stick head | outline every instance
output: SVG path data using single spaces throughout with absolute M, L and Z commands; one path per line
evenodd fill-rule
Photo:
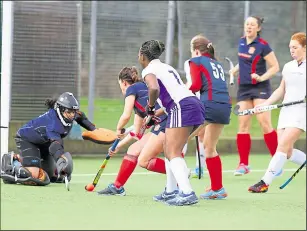
M 229 63 L 230 67 L 231 70 L 234 66 L 231 60 L 227 57 L 225 57 L 225 61 L 226 59 Z

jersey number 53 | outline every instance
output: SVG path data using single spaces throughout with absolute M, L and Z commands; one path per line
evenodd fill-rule
M 210 62 L 213 72 L 213 75 L 216 79 L 220 79 L 219 78 L 223 81 L 225 81 L 225 77 L 223 69 L 221 65 L 219 64 Z

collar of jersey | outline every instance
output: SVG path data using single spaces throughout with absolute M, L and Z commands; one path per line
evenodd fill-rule
M 155 63 L 160 63 L 162 62 L 158 59 L 152 59 L 154 60 L 150 61 L 149 65 Z
M 254 43 L 258 43 L 259 41 L 260 36 L 258 36 L 249 44 L 247 44 L 246 36 L 242 37 L 244 38 L 244 41 L 245 45 L 250 45 Z

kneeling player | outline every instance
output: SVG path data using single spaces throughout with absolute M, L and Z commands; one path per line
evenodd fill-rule
M 71 92 L 65 92 L 57 99 L 47 99 L 45 103 L 49 110 L 45 113 L 27 123 L 18 130 L 15 139 L 17 147 L 20 151 L 20 154 L 5 154 L 2 156 L 1 177 L 4 183 L 12 184 L 21 183 L 19 184 L 30 185 L 43 186 L 47 185 L 51 182 L 63 182 L 65 175 L 70 182 L 73 169 L 73 161 L 70 153 L 64 151 L 63 138 L 67 136 L 72 128 L 72 124 L 74 120 L 84 128 L 91 131 L 96 129 L 94 125 L 89 121 L 83 112 L 79 111 L 79 103 Z

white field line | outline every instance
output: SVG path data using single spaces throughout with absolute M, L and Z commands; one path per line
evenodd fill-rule
M 146 172 L 134 172 L 133 175 L 161 175 L 158 173 L 148 171 Z M 72 174 L 73 177 L 78 177 L 95 176 L 96 174 L 97 173 L 92 173 L 90 174 Z M 250 170 L 250 172 L 264 172 L 267 170 L 265 169 L 256 169 L 254 170 Z M 119 173 L 104 173 L 101 175 L 108 176 L 115 176 Z M 293 172 L 297 170 L 298 169 L 292 168 L 290 169 L 283 169 L 284 172 Z M 223 170 L 223 173 L 234 173 L 234 170 Z M 306 169 L 302 169 L 301 171 L 306 171 Z M 208 173 L 208 171 L 205 171 L 203 172 Z

